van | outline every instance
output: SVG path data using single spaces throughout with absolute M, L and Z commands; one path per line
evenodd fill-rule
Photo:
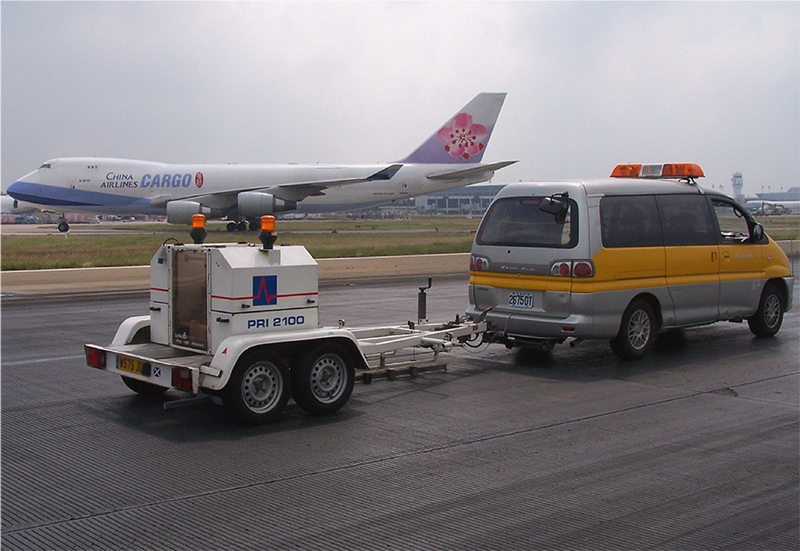
M 492 340 L 511 346 L 524 346 L 549 350 L 568 339 L 608 339 L 615 354 L 624 360 L 643 357 L 652 346 L 658 331 L 702 325 L 724 320 L 740 322 L 746 319 L 752 332 L 759 337 L 775 336 L 792 301 L 793 279 L 787 255 L 741 205 L 721 192 L 697 186 L 695 178 L 704 176 L 698 164 L 670 163 L 655 165 L 618 165 L 609 179 L 511 184 L 502 189 L 492 202 L 476 232 L 471 253 L 468 316 L 487 320 Z

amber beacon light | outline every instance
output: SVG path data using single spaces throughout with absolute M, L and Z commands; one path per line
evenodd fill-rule
M 623 164 L 617 165 L 611 173 L 611 177 L 620 178 L 667 178 L 690 179 L 704 177 L 704 173 L 701 167 L 695 163 L 665 163 L 661 164 Z
M 277 234 L 275 230 L 276 226 L 275 221 L 275 217 L 271 215 L 265 215 L 261 217 L 259 239 L 262 244 L 262 250 L 271 250 L 277 238 Z
M 204 214 L 194 214 L 192 217 L 192 228 L 190 232 L 190 237 L 192 237 L 194 244 L 203 244 L 208 232 L 205 230 L 206 221 Z

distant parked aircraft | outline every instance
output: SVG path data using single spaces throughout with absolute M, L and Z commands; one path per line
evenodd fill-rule
M 382 165 L 297 165 L 175 164 L 108 158 L 63 158 L 50 160 L 9 186 L 8 194 L 18 200 L 30 202 L 51 210 L 103 214 L 166 214 L 170 223 L 190 223 L 192 215 L 201 213 L 210 218 L 229 218 L 228 230 L 245 230 L 249 219 L 252 227 L 261 215 L 291 211 L 304 212 L 333 212 L 365 208 L 442 190 L 487 181 L 499 170 L 516 162 L 510 160 L 484 165 L 481 161 L 505 98 L 506 93 L 481 93 L 455 114 L 414 151 L 402 160 Z M 68 224 L 62 218 L 58 230 L 68 231 Z
M 23 214 L 35 212 L 40 209 L 34 205 L 17 200 L 7 195 L 4 194 L 0 196 L 1 207 L 2 214 Z
M 782 214 L 795 214 L 800 213 L 800 201 L 768 200 L 750 200 L 745 203 L 745 208 L 749 211 L 755 214 L 771 215 Z

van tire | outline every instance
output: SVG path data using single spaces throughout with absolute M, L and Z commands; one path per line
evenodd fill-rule
M 620 358 L 624 360 L 632 360 L 644 357 L 653 345 L 657 331 L 657 319 L 650 304 L 645 300 L 638 298 L 631 302 L 622 317 L 619 333 L 610 343 L 613 352 Z
M 757 337 L 772 337 L 778 332 L 782 324 L 784 312 L 784 298 L 779 288 L 773 283 L 768 283 L 763 290 L 758 307 L 754 315 L 747 319 L 751 332 Z

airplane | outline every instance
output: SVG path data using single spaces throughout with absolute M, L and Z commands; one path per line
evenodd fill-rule
M 484 165 L 481 161 L 507 93 L 480 93 L 441 126 L 423 143 L 402 160 L 382 165 L 214 164 L 175 164 L 111 158 L 59 158 L 48 161 L 10 185 L 6 191 L 11 197 L 49 209 L 100 214 L 166 214 L 168 223 L 189 224 L 194 214 L 204 214 L 208 218 L 227 218 L 230 231 L 252 229 L 258 229 L 258 219 L 263 215 L 289 212 L 310 213 L 349 211 L 388 203 L 438 191 L 491 180 L 495 171 L 518 162 L 509 160 Z M 58 226 L 59 231 L 68 231 L 69 227 L 62 217 Z
M 752 213 L 760 215 L 767 215 L 790 214 L 800 213 L 800 201 L 782 200 L 749 200 L 744 205 L 746 209 Z
M 7 195 L 3 194 L 0 197 L 1 214 L 28 214 L 40 210 L 39 208 L 31 204 L 19 201 Z

